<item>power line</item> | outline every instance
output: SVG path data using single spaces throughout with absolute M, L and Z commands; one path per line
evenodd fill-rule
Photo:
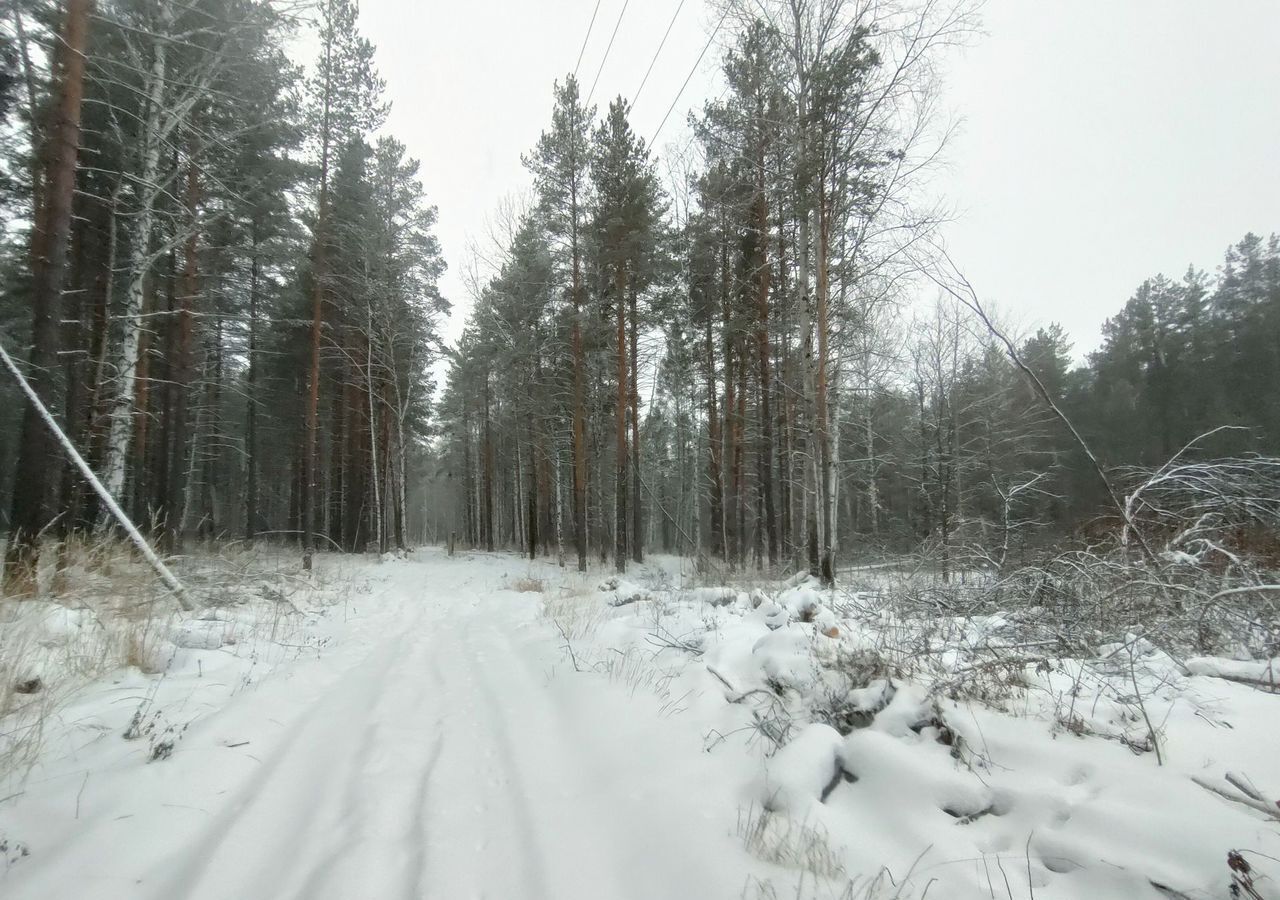
M 610 39 L 594 80 L 586 102 L 585 106 L 589 107 L 599 78 L 608 57 L 617 34 L 623 17 L 629 4 L 629 0 L 624 0 L 624 2 Z
M 596 0 L 595 7 L 585 36 L 581 46 L 579 56 L 575 64 L 574 73 L 575 80 L 588 41 L 600 6 L 600 0 Z
M 652 147 L 679 99 L 715 38 L 732 8 L 731 4 L 726 4 L 725 11 L 703 48 L 681 87 L 672 102 L 649 143 L 649 147 Z
M 637 101 L 647 82 L 649 76 L 679 14 L 684 4 L 685 0 L 680 0 L 675 12 L 672 17 L 657 49 L 646 71 L 639 88 L 632 97 L 632 102 L 633 106 Z

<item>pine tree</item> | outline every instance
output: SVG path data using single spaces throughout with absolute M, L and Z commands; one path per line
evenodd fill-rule
M 590 162 L 589 128 L 596 109 L 582 105 L 576 79 L 570 74 L 563 84 L 556 83 L 551 129 L 542 134 L 533 152 L 523 159 L 533 175 L 539 198 L 539 211 L 556 246 L 564 294 L 568 296 L 572 310 L 570 325 L 573 387 L 572 400 L 572 474 L 573 520 L 579 571 L 585 571 L 587 555 L 587 489 L 588 467 L 586 437 L 586 363 L 582 320 L 585 301 L 584 268 L 584 229 L 589 201 L 588 166 Z
M 326 249 L 332 239 L 329 230 L 329 194 L 331 171 L 335 154 L 348 151 L 353 143 L 359 143 L 383 121 L 387 111 L 381 100 L 382 84 L 373 66 L 373 46 L 357 32 L 358 4 L 353 0 L 325 0 L 319 25 L 322 49 L 316 72 L 310 84 L 313 137 L 318 146 L 318 190 L 314 223 L 311 280 L 312 306 L 311 310 L 310 359 L 305 415 L 306 429 L 302 453 L 300 511 L 304 565 L 309 570 L 314 546 L 316 500 L 320 485 L 317 480 L 322 337 L 331 287 Z
M 599 246 L 599 260 L 608 280 L 603 301 L 613 309 L 616 390 L 614 411 L 615 433 L 615 505 L 614 568 L 624 573 L 629 550 L 628 529 L 634 525 L 628 514 L 629 505 L 641 502 L 628 478 L 631 455 L 628 417 L 634 392 L 628 350 L 635 345 L 636 298 L 652 278 L 654 256 L 658 242 L 663 200 L 644 141 L 635 135 L 628 122 L 629 105 L 620 98 L 611 103 L 606 117 L 594 133 L 591 173 L 595 196 L 593 226 Z M 630 540 L 638 542 L 642 536 L 633 533 Z
M 63 17 L 58 51 L 55 55 L 56 93 L 47 132 L 41 136 L 45 161 L 41 170 L 41 188 L 35 198 L 35 226 L 31 232 L 32 303 L 32 346 L 29 362 L 32 389 L 46 407 L 54 406 L 61 300 L 66 267 L 80 133 L 81 105 L 84 90 L 85 58 L 92 4 L 87 0 L 68 0 Z M 49 524 L 53 441 L 33 404 L 29 402 L 24 406 L 6 552 L 4 586 L 8 593 L 28 593 L 35 590 L 39 533 Z

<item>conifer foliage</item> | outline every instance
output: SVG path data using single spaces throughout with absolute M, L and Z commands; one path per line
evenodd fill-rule
M 392 136 L 372 137 L 387 115 L 372 45 L 360 35 L 355 0 L 325 0 L 308 8 L 281 0 L 202 0 L 181 4 L 144 0 L 26 0 L 12 5 L 21 51 L 9 54 L 5 171 L 3 341 L 23 359 L 37 392 L 125 509 L 172 553 L 193 538 L 253 540 L 265 536 L 350 549 L 404 547 L 413 528 L 407 487 L 424 454 L 438 324 L 449 308 L 437 286 L 444 264 L 416 163 Z M 31 591 L 42 539 L 111 527 L 76 472 L 51 449 L 50 439 L 11 384 L 1 390 L 0 466 L 11 501 L 5 586 L 16 594 Z M 304 70 L 284 52 L 303 27 L 317 31 L 319 59 Z
M 948 575 L 964 566 L 1003 566 L 1084 531 L 1108 506 L 1093 466 L 1006 353 L 964 306 L 939 298 L 932 279 L 945 211 L 930 200 L 927 179 L 944 153 L 950 125 L 941 113 L 940 55 L 975 32 L 975 7 L 965 2 L 862 3 L 857 0 L 727 0 L 719 4 L 722 93 L 689 117 L 691 140 L 656 153 L 637 132 L 625 97 L 600 110 L 584 105 L 572 75 L 553 86 L 548 126 L 525 158 L 535 197 L 498 239 L 486 276 L 473 279 L 476 306 L 450 364 L 434 500 L 467 545 L 598 560 L 622 572 L 648 550 L 695 555 L 712 572 L 751 568 L 809 572 L 830 584 L 841 556 L 922 551 Z M 1106 327 L 1105 344 L 1078 367 L 1062 329 L 1050 325 L 1014 344 L 1041 383 L 1119 480 L 1160 463 L 1199 434 L 1228 423 L 1205 453 L 1260 453 L 1280 435 L 1275 399 L 1280 273 L 1276 240 L 1249 236 L 1231 249 L 1217 279 L 1193 268 L 1180 280 L 1151 278 Z
M 488 251 L 462 267 L 473 306 L 454 346 L 442 345 L 444 260 L 417 162 L 386 128 L 389 106 L 355 0 L 15 0 L 0 34 L 0 340 L 23 364 L 32 389 L 132 519 L 169 554 L 197 540 L 291 541 L 308 567 L 316 550 L 383 551 L 455 535 L 464 546 L 551 556 L 585 571 L 593 559 L 622 573 L 653 551 L 696 555 L 706 570 L 806 571 L 832 585 L 843 557 L 922 551 L 948 575 L 968 565 L 1001 567 L 1073 534 L 1083 539 L 1114 491 L 1097 476 L 1136 479 L 1209 431 L 1195 451 L 1240 459 L 1275 451 L 1280 418 L 1280 239 L 1245 235 L 1216 269 L 1148 278 L 1104 329 L 1104 343 L 1080 365 L 1057 325 L 1006 343 L 988 334 L 961 297 L 937 297 L 945 213 L 929 184 L 950 135 L 940 80 L 944 53 L 976 32 L 972 0 L 716 0 L 719 93 L 688 116 L 687 136 L 658 151 L 624 96 L 593 106 L 572 74 L 550 86 L 546 129 L 528 137 L 529 202 L 503 208 Z M 4 589 L 19 596 L 35 591 L 41 547 L 114 527 L 16 386 L 0 381 L 0 509 L 6 534 Z M 305 66 L 289 59 L 303 28 L 317 56 Z

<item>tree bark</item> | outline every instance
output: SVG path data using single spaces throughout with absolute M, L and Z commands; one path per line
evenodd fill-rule
M 486 371 L 484 387 L 483 458 L 484 471 L 483 484 L 483 505 L 481 519 L 485 549 L 490 552 L 495 550 L 494 503 L 494 481 L 495 449 L 492 441 L 489 375 Z
M 305 419 L 305 436 L 303 458 L 303 484 L 300 507 L 304 571 L 311 571 L 314 551 L 315 504 L 317 489 L 319 387 L 325 280 L 325 247 L 328 212 L 328 192 L 331 132 L 330 123 L 333 86 L 331 82 L 333 45 L 331 40 L 325 40 L 325 80 L 322 103 L 320 183 L 315 232 L 313 236 L 312 285 L 312 320 L 310 328 L 310 364 Z
M 539 490 L 538 455 L 536 451 L 536 442 L 531 425 L 529 431 L 528 472 L 526 489 L 527 499 L 526 522 L 528 553 L 530 561 L 536 559 L 539 539 L 539 511 L 538 496 Z
M 614 564 L 617 572 L 624 573 L 626 569 L 628 520 L 627 516 L 628 470 L 628 453 L 626 420 L 628 393 L 627 341 L 626 328 L 626 290 L 627 282 L 625 265 L 619 261 L 616 265 L 614 279 L 616 318 L 616 369 L 617 389 L 615 401 L 615 468 L 616 472 L 615 491 L 615 511 Z
M 835 538 L 833 462 L 828 401 L 829 285 L 829 266 L 830 218 L 824 182 L 820 182 L 818 209 L 818 250 L 816 303 L 817 353 L 815 387 L 818 482 L 818 496 L 821 540 L 820 576 L 823 586 L 830 587 L 835 584 L 834 561 Z
M 192 161 L 188 166 L 184 199 L 191 230 L 184 245 L 182 277 L 177 299 L 176 338 L 174 365 L 169 388 L 174 400 L 171 410 L 171 428 L 172 454 L 169 469 L 168 497 L 165 504 L 164 545 L 168 553 L 181 550 L 184 537 L 182 530 L 182 510 L 185 504 L 188 467 L 186 463 L 190 438 L 188 431 L 188 415 L 193 368 L 194 299 L 198 291 L 198 250 L 197 233 L 194 226 L 199 195 L 198 173 Z
M 776 567 L 778 560 L 778 540 L 773 481 L 773 425 L 770 404 L 770 380 L 769 299 L 771 270 L 768 259 L 767 206 L 763 182 L 763 152 L 758 159 L 760 169 L 755 207 L 755 252 L 753 256 L 753 270 L 756 280 L 757 328 L 756 334 L 760 416 L 759 463 L 760 484 L 769 567 Z
M 251 545 L 257 533 L 257 523 L 259 514 L 257 409 L 258 405 L 257 389 L 258 375 L 257 341 L 260 268 L 260 225 L 257 212 L 251 223 L 251 247 L 246 392 L 246 455 L 245 540 Z
M 579 233 L 578 162 L 575 154 L 571 153 L 570 166 L 573 171 L 570 181 L 570 220 L 572 271 L 572 294 L 573 316 L 571 331 L 571 347 L 573 358 L 572 462 L 573 518 L 579 572 L 585 572 L 587 567 L 587 467 L 585 377 L 585 356 L 581 329 L 582 299 L 583 290 Z M 573 140 L 578 137 L 575 122 Z
M 367 413 L 369 421 L 371 478 L 373 497 L 373 507 L 374 537 L 380 554 L 387 551 L 383 526 L 383 516 L 382 495 L 379 480 L 379 466 L 378 419 L 375 401 L 372 349 L 373 317 L 371 305 L 367 310 L 367 331 L 365 337 L 366 363 L 366 387 Z
M 704 324 L 704 353 L 707 367 L 706 380 L 707 419 L 708 425 L 708 460 L 709 502 L 709 522 L 710 555 L 724 559 L 725 549 L 723 526 L 722 440 L 717 402 L 717 385 L 712 320 L 712 309 L 709 303 Z
M 736 567 L 741 561 L 741 537 L 738 527 L 738 510 L 740 498 L 736 417 L 737 411 L 737 382 L 734 363 L 734 325 L 731 306 L 731 277 L 729 255 L 729 228 L 723 206 L 721 216 L 720 300 L 722 319 L 722 342 L 724 391 L 723 412 L 723 467 L 727 469 L 725 507 L 723 511 L 726 558 L 731 567 Z
M 52 407 L 55 397 L 62 287 L 65 275 L 79 144 L 87 40 L 92 0 L 68 0 L 57 57 L 59 73 L 55 108 L 45 141 L 47 182 L 31 239 L 33 325 L 29 367 L 31 387 L 38 402 Z M 35 593 L 39 534 L 50 522 L 49 500 L 51 475 L 57 469 L 49 464 L 54 451 L 52 438 L 41 419 L 37 403 L 28 401 L 23 410 L 5 566 L 4 588 L 8 594 Z
M 631 539 L 632 559 L 638 563 L 643 563 L 643 507 L 641 493 L 641 458 L 638 380 L 638 337 L 637 292 L 634 284 L 630 291 L 630 380 L 629 393 L 631 428 L 631 506 L 632 518 Z
M 168 41 L 161 39 L 156 41 L 152 64 L 146 79 L 148 115 L 143 124 L 143 161 L 137 191 L 140 197 L 140 206 L 136 214 L 130 245 L 130 280 L 125 300 L 122 338 L 115 365 L 116 391 L 111 406 L 103 483 L 110 494 L 121 500 L 125 484 L 132 429 L 132 414 L 135 398 L 136 374 L 139 357 L 145 280 L 150 267 L 150 247 L 162 144 L 161 138 L 163 107 L 168 75 L 167 60 Z M 160 13 L 163 26 L 171 20 L 173 11 L 162 3 Z

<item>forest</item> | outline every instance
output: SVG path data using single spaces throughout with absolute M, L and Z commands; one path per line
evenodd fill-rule
M 918 551 L 946 569 L 1021 561 L 1054 545 L 1098 542 L 1117 525 L 1104 470 L 1123 487 L 1211 430 L 1197 451 L 1224 458 L 1274 448 L 1280 428 L 1280 242 L 1250 234 L 1177 277 L 1151 276 L 1105 325 L 1102 346 L 1082 354 L 1056 324 L 1023 334 L 974 315 L 940 233 L 950 211 L 928 190 L 953 128 L 942 114 L 938 57 L 971 36 L 977 17 L 967 4 L 934 4 L 851 19 L 834 3 L 798 25 L 784 3 L 726 4 L 707 45 L 721 42 L 723 94 L 688 115 L 691 137 L 662 156 L 631 125 L 625 97 L 595 107 L 569 73 L 550 92 L 548 125 L 523 158 L 531 189 L 496 210 L 489 233 L 462 264 L 471 302 L 463 337 L 451 348 L 439 336 L 450 307 L 437 286 L 445 265 L 416 161 L 381 127 L 387 113 L 371 44 L 359 35 L 354 2 L 323 3 L 314 29 L 320 54 L 308 70 L 287 56 L 300 19 L 287 5 L 223 1 L 178 8 L 140 1 L 83 5 L 16 4 L 4 51 L 4 341 L 26 365 L 33 388 L 124 510 L 170 554 L 189 541 L 274 540 L 350 552 L 446 541 L 567 558 L 642 561 L 646 549 L 716 560 L 733 568 L 808 569 L 833 582 L 839 563 Z M 98 533 L 110 517 L 11 380 L 4 379 L 0 437 L 11 587 L 29 585 L 40 539 Z M 1023 372 L 996 336 L 1012 336 Z
M 1220 264 L 1146 279 L 1105 326 L 1103 345 L 1082 355 L 1054 323 L 1022 335 L 1001 324 L 951 261 L 940 233 L 948 212 L 926 189 L 951 132 L 939 113 L 936 58 L 973 28 L 965 6 L 926 4 L 902 18 L 840 19 L 840 3 L 821 7 L 810 22 L 788 20 L 786 3 L 726 5 L 720 31 L 727 34 L 721 97 L 689 115 L 693 137 L 665 157 L 630 126 L 628 101 L 618 96 L 603 112 L 585 101 L 573 74 L 556 83 L 547 127 L 524 158 L 534 187 L 528 201 L 503 205 L 468 270 L 474 302 L 439 405 L 438 520 L 468 546 L 605 560 L 621 571 L 649 551 L 697 556 L 735 570 L 809 571 L 832 583 L 839 565 L 916 553 L 943 571 L 1027 563 L 1055 548 L 1106 545 L 1125 523 L 1112 501 L 1193 441 L 1197 455 L 1232 459 L 1262 453 L 1280 440 L 1280 240 L 1249 234 L 1228 247 Z M 1245 526 L 1232 540 L 1274 555 L 1274 534 Z
M 359 35 L 354 2 L 331 2 L 314 11 L 318 58 L 306 72 L 286 52 L 302 25 L 291 4 L 226 0 L 188 4 L 80 1 L 68 4 L 16 3 L 3 52 L 4 216 L 2 322 L 5 343 L 26 365 L 33 388 L 124 510 L 170 554 L 190 540 L 292 539 L 304 550 L 405 546 L 413 521 L 409 488 L 427 453 L 431 361 L 441 352 L 436 328 L 449 309 L 436 284 L 445 267 L 416 162 L 393 136 L 380 132 L 386 111 L 372 45 Z M 41 535 L 65 540 L 116 525 L 6 373 L 0 405 L 0 465 L 6 490 L 7 580 L 12 592 L 31 586 Z
M 924 900 L 1280 900 L 1280 576 L 1280 246 L 1218 182 L 1259 133 L 1225 98 L 1256 100 L 1280 56 L 1245 52 L 1266 28 L 1196 26 L 1205 4 L 1029 4 L 1019 0 L 596 0 L 543 4 L 330 0 L 11 0 L 0 6 L 0 881 L 5 898 L 529 898 L 533 900 Z M 1101 230 L 1084 235 L 1094 261 L 1059 247 L 1047 222 L 1088 230 L 1079 210 L 1041 209 L 999 253 L 1032 259 L 1038 297 L 989 295 L 945 185 L 964 110 L 952 110 L 952 66 L 1001 42 L 1065 110 L 1043 139 L 1107 148 L 1093 177 L 1127 178 L 1139 164 L 1167 173 L 1170 205 L 1136 212 L 1152 231 L 1117 249 Z M 1113 147 L 1161 142 L 1124 98 L 1183 114 L 1201 88 L 1232 129 L 1196 122 L 1197 138 L 1119 166 Z M 1117 40 L 1169 96 L 1134 78 L 1098 96 L 1075 63 L 1100 60 Z M 1097 341 L 1040 315 L 1066 285 L 1083 311 L 1110 310 Z M 1201 238 L 1228 219 L 1210 254 L 1141 277 L 1182 229 Z M 631 96 L 600 88 L 613 53 L 647 69 Z M 1068 72 L 1047 50 L 1092 14 Z M 1026 147 L 1023 115 L 981 139 Z M 1083 139 L 1067 111 L 1083 97 L 1097 120 Z M 430 92 L 450 93 L 452 118 L 430 114 Z M 1183 45 L 1233 64 L 1188 66 Z M 1212 228 L 1198 218 L 1205 196 L 1225 210 Z M 497 192 L 501 155 L 519 184 Z M 1035 157 L 1037 179 L 1063 174 Z

